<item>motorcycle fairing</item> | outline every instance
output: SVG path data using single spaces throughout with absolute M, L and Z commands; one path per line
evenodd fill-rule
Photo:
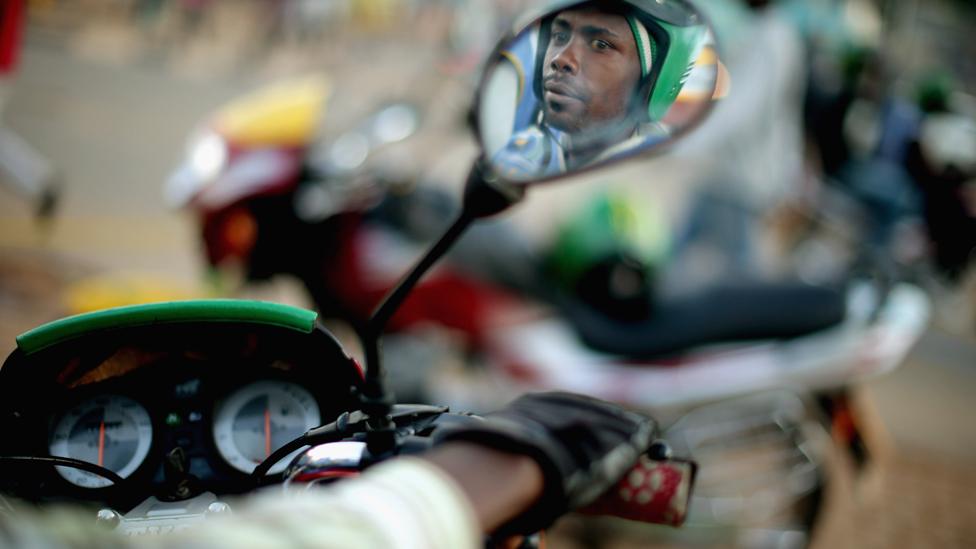
M 155 303 L 120 307 L 72 316 L 51 322 L 19 335 L 16 339 L 18 347 L 26 356 L 58 344 L 97 331 L 163 324 L 194 322 L 240 322 L 281 327 L 309 334 L 314 328 L 317 313 L 296 307 L 274 303 L 243 300 L 221 299 L 208 299 Z
M 210 124 L 230 143 L 239 147 L 302 147 L 313 139 L 321 122 L 326 102 L 330 94 L 330 86 L 327 78 L 321 75 L 311 75 L 264 87 L 229 104 L 216 113 Z
M 116 488 L 98 489 L 81 488 L 65 481 L 53 468 L 24 463 L 0 477 L 0 489 L 31 501 L 97 501 L 116 509 L 130 509 L 149 494 L 166 488 L 165 461 L 169 451 L 178 446 L 188 450 L 199 488 L 219 494 L 238 493 L 253 488 L 253 479 L 225 463 L 211 442 L 215 403 L 250 383 L 267 380 L 282 380 L 300 385 L 314 397 L 325 422 L 358 405 L 357 394 L 364 372 L 309 310 L 277 304 L 239 300 L 197 300 L 115 308 L 63 319 L 23 334 L 0 370 L 0 430 L 10 435 L 0 442 L 0 456 L 47 456 L 54 422 L 73 404 L 104 395 L 123 396 L 143 405 L 151 417 L 154 439 L 144 463 Z M 180 417 L 175 424 L 168 423 L 171 412 Z

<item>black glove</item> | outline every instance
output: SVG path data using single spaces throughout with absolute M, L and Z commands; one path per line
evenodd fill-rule
M 638 458 L 649 446 L 656 430 L 653 420 L 610 403 L 581 395 L 554 392 L 523 395 L 498 412 L 486 415 L 482 421 L 460 426 L 451 426 L 435 435 L 438 443 L 449 441 L 468 441 L 507 452 L 524 454 L 534 459 L 540 465 L 544 478 L 544 494 L 530 509 L 499 530 L 507 534 L 528 534 L 544 529 L 564 513 L 589 504 L 613 486 L 636 462 Z

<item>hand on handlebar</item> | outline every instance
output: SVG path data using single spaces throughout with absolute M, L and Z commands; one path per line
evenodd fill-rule
M 498 412 L 486 415 L 483 421 L 448 428 L 436 435 L 439 443 L 450 441 L 467 441 L 502 451 L 529 456 L 539 465 L 543 476 L 542 494 L 526 511 L 518 514 L 498 530 L 507 533 L 531 533 L 543 529 L 564 513 L 592 503 L 628 473 L 651 444 L 656 428 L 653 420 L 610 403 L 580 395 L 554 392 L 531 394 L 520 397 Z

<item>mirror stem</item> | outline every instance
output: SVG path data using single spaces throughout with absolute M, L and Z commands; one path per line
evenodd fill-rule
M 499 183 L 486 176 L 484 159 L 479 159 L 473 166 L 466 183 L 462 211 L 452 224 L 402 280 L 392 290 L 374 312 L 368 322 L 362 335 L 366 367 L 364 388 L 360 397 L 363 411 L 368 417 L 367 422 L 371 429 L 367 439 L 368 450 L 375 456 L 388 452 L 395 446 L 394 425 L 390 417 L 393 401 L 385 386 L 379 346 L 379 339 L 387 324 L 419 281 L 436 262 L 441 259 L 474 220 L 499 213 L 519 201 L 524 193 L 523 187 Z
M 428 250 L 420 260 L 387 296 L 378 308 L 373 313 L 367 324 L 367 336 L 375 340 L 382 332 L 389 321 L 417 283 L 430 268 L 445 254 L 471 223 L 475 219 L 463 211 L 435 244 Z M 374 366 L 367 360 L 367 366 Z
M 434 245 L 388 295 L 375 311 L 368 322 L 363 337 L 364 356 L 367 364 L 364 387 L 361 396 L 362 411 L 367 415 L 367 424 L 370 429 L 367 435 L 367 449 L 373 457 L 385 454 L 395 448 L 394 424 L 389 414 L 394 403 L 392 394 L 385 387 L 379 345 L 379 339 L 389 321 L 422 277 L 447 251 L 474 219 L 463 211 Z

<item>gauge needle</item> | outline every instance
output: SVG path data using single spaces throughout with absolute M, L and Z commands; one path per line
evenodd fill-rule
M 264 423 L 265 445 L 265 449 L 266 457 L 271 455 L 271 440 L 270 409 L 266 408 L 264 415 Z
M 103 467 L 104 463 L 104 456 L 105 434 L 105 422 L 101 420 L 99 429 L 98 450 L 98 465 Z

